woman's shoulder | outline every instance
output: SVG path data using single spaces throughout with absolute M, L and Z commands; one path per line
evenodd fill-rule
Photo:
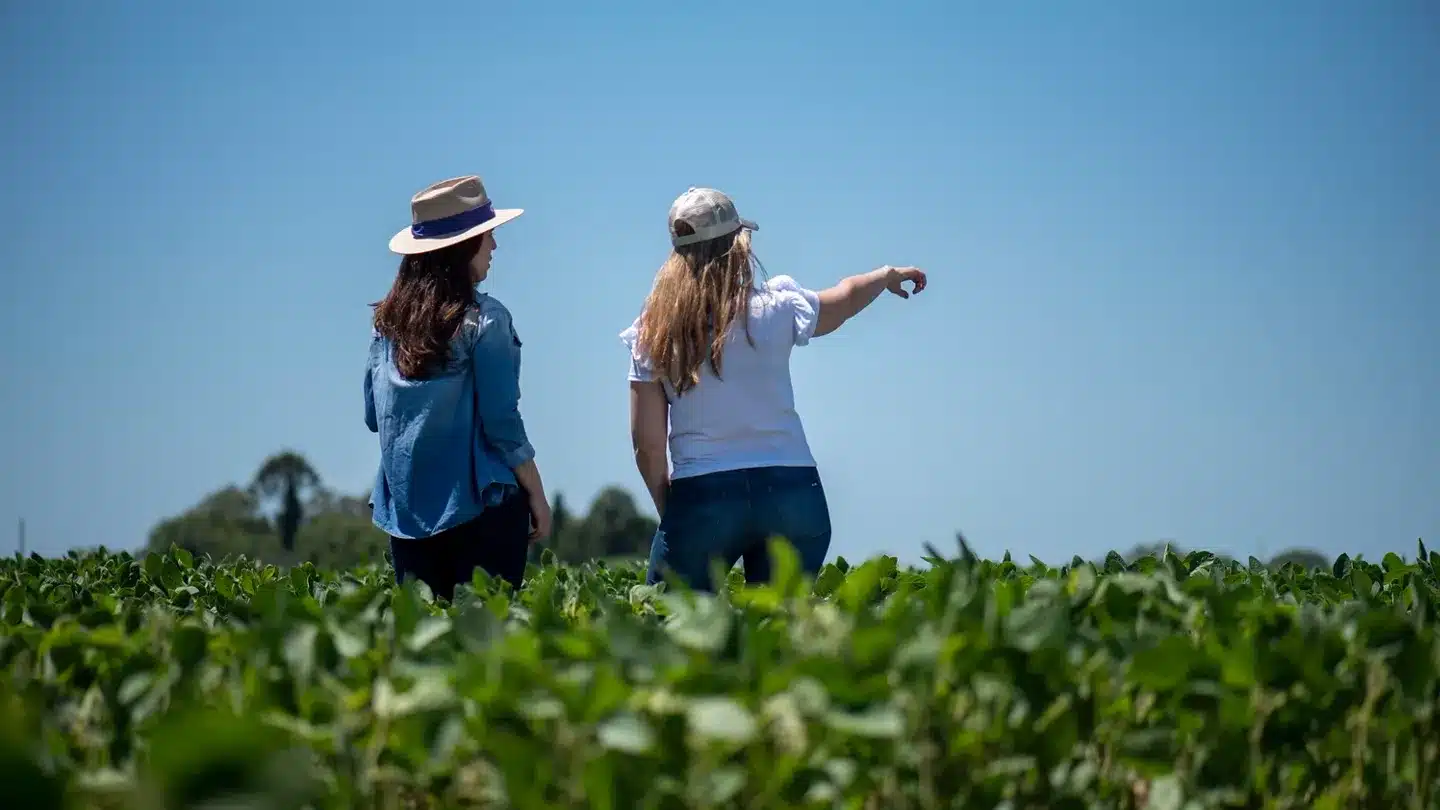
M 771 293 L 803 293 L 807 291 L 804 287 L 797 283 L 793 276 L 781 274 L 768 278 L 764 285 L 764 291 Z
M 460 333 L 473 345 L 487 330 L 494 328 L 513 328 L 511 312 L 498 298 L 479 292 L 466 311 Z
M 777 275 L 767 279 L 762 287 L 757 292 L 766 312 L 777 312 L 798 309 L 811 309 L 818 305 L 818 297 L 815 292 L 801 285 L 790 275 Z
M 469 309 L 480 318 L 485 318 L 510 320 L 511 314 L 507 307 L 497 298 L 487 293 L 477 293 Z

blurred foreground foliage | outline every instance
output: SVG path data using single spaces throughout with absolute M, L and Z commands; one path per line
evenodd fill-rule
M 58 559 L 0 559 L 0 775 L 9 807 L 35 808 L 644 808 L 1154 808 L 1432 808 L 1440 804 L 1440 733 L 1434 726 L 1440 671 L 1435 615 L 1440 557 L 1421 546 L 1414 562 L 1389 553 L 1379 564 L 1343 556 L 1327 569 L 1221 560 L 1204 551 L 1052 566 L 976 559 L 961 543 L 960 555 L 908 570 L 886 556 L 852 566 L 841 557 L 810 581 L 786 544 L 774 544 L 774 580 L 747 588 L 737 571 L 713 597 L 644 583 L 640 564 L 559 564 L 548 553 L 518 594 L 478 573 L 453 603 L 433 599 L 422 586 L 396 587 L 383 564 L 331 571 L 303 563 L 287 569 L 239 558 L 216 563 L 179 548 L 142 557 L 99 550 Z

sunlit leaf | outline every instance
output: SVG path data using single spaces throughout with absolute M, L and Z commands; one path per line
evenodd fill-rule
M 756 734 L 757 722 L 749 710 L 732 698 L 721 696 L 692 698 L 687 709 L 687 727 L 700 738 L 742 744 L 751 740 Z

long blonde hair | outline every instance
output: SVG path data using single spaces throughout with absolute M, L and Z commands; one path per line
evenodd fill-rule
M 755 345 L 749 330 L 749 303 L 758 262 L 751 250 L 749 231 L 742 228 L 734 233 L 691 245 L 676 247 L 658 271 L 651 292 L 646 299 L 639 328 L 639 348 L 650 358 L 656 373 L 671 384 L 679 395 L 699 384 L 701 364 L 707 361 L 714 375 L 721 376 L 723 350 L 730 328 L 738 317 L 742 321 L 748 343 Z M 677 235 L 694 233 L 685 222 L 675 224 Z

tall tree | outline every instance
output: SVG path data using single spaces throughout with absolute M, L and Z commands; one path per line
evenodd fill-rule
M 266 459 L 257 472 L 251 484 L 251 490 L 260 497 L 273 502 L 278 499 L 279 505 L 276 514 L 276 523 L 282 547 L 286 552 L 293 551 L 297 534 L 305 516 L 304 495 L 314 493 L 320 489 L 320 478 L 305 458 L 294 451 L 286 450 Z
M 572 516 L 564 498 L 563 493 L 557 492 L 552 507 L 552 519 L 551 530 L 553 536 L 558 537 L 571 528 Z
M 647 556 L 657 522 L 640 514 L 630 493 L 618 486 L 608 486 L 598 492 L 585 515 L 573 513 L 562 495 L 557 493 L 552 504 L 552 528 L 549 538 L 544 543 L 562 562 L 576 564 L 597 558 Z M 538 547 L 532 547 L 531 560 L 538 561 L 541 552 Z
M 639 513 L 632 495 L 622 487 L 612 485 L 602 489 L 592 502 L 579 532 L 577 558 L 584 559 L 606 557 L 629 557 L 646 555 L 657 523 Z

